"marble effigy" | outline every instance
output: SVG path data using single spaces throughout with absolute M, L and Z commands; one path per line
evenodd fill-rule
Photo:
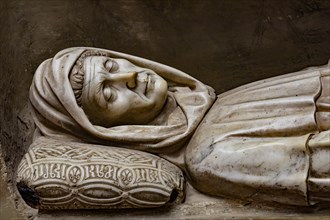
M 135 56 L 102 49 L 81 47 L 65 49 L 41 64 L 36 71 L 30 90 L 30 98 L 32 114 L 37 126 L 33 143 L 18 168 L 18 188 L 22 196 L 30 206 L 46 209 L 144 208 L 161 206 L 169 203 L 178 203 L 184 200 L 186 178 L 197 190 L 205 194 L 254 201 L 268 201 L 294 205 L 310 205 L 329 202 L 330 192 L 330 90 L 329 86 L 330 76 L 329 66 L 312 68 L 248 84 L 215 97 L 213 89 L 188 75 L 174 68 Z

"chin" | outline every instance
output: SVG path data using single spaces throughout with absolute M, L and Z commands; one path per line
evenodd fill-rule
M 154 77 L 154 90 L 158 92 L 158 93 L 162 93 L 166 91 L 167 91 L 168 87 L 167 82 L 162 78 L 158 76 L 156 77 Z

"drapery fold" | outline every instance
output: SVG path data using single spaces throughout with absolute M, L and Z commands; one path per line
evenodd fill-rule
M 220 95 L 201 123 L 188 145 L 185 154 L 185 160 L 188 172 L 194 186 L 201 191 L 213 195 L 218 195 L 248 199 L 277 201 L 282 203 L 300 205 L 308 205 L 306 180 L 308 176 L 309 164 L 309 155 L 306 145 L 311 135 L 319 132 L 315 117 L 316 109 L 315 103 L 321 92 L 321 71 L 327 67 L 313 70 L 307 70 L 259 81 L 236 88 Z

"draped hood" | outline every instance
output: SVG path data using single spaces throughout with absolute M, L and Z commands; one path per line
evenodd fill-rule
M 204 116 L 215 100 L 214 90 L 197 80 L 183 72 L 171 67 L 153 61 L 130 55 L 113 51 L 94 48 L 79 47 L 77 48 L 69 48 L 61 51 L 52 58 L 44 61 L 37 69 L 31 86 L 29 96 L 32 109 L 32 114 L 37 127 L 36 134 L 59 139 L 75 140 L 111 146 L 130 148 L 155 153 L 170 153 L 179 150 L 185 143 L 192 134 Z M 150 69 L 154 71 L 168 82 L 168 99 L 161 113 L 157 117 L 162 117 L 159 124 L 155 123 L 144 125 L 125 125 L 109 127 L 98 126 L 91 123 L 81 107 L 77 104 L 69 79 L 69 75 L 73 66 L 80 55 L 87 50 L 95 50 L 106 52 L 111 58 L 121 58 L 126 59 L 138 66 Z

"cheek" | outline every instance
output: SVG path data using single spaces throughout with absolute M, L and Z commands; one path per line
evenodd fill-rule
M 123 113 L 127 112 L 127 111 L 129 108 L 130 107 L 129 104 L 126 99 L 124 99 L 120 97 L 118 97 L 115 102 L 110 102 L 108 105 L 109 113 L 110 111 L 115 115 L 121 115 Z
M 109 109 L 117 115 L 117 116 L 131 114 L 137 112 L 146 107 L 141 99 L 138 95 L 133 92 L 127 91 L 129 92 L 122 92 L 117 94 L 117 98 L 114 102 L 110 103 L 109 104 Z

